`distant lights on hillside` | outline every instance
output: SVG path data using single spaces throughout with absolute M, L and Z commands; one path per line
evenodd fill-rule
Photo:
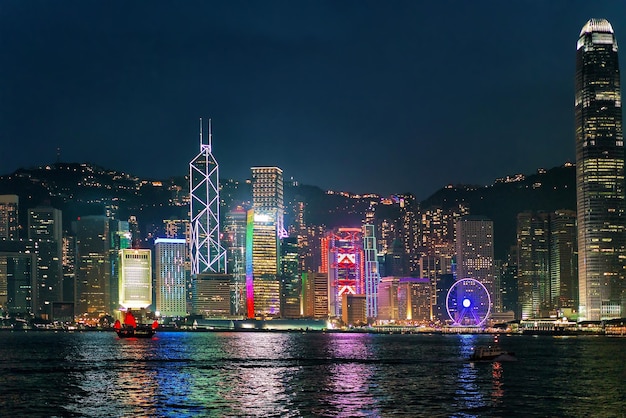
M 496 185 L 498 183 L 508 183 L 519 182 L 525 180 L 525 175 L 521 174 L 517 174 L 509 176 L 508 176 L 501 178 L 497 178 L 495 181 Z

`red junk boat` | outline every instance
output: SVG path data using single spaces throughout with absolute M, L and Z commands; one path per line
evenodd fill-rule
M 153 337 L 158 327 L 158 321 L 155 320 L 152 325 L 138 324 L 135 317 L 130 310 L 125 313 L 123 325 L 118 319 L 114 324 L 114 328 L 119 338 L 149 338 Z

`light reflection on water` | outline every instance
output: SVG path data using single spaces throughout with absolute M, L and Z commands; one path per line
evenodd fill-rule
M 152 340 L 121 340 L 111 333 L 7 333 L 0 333 L 0 381 L 2 385 L 0 416 L 77 416 L 100 417 L 137 416 L 404 416 L 509 416 L 523 413 L 530 416 L 620 416 L 626 399 L 619 386 L 626 378 L 626 363 L 613 361 L 626 349 L 626 339 L 575 338 L 571 339 L 513 337 L 501 339 L 502 347 L 518 353 L 519 362 L 465 362 L 473 346 L 489 344 L 489 336 L 395 335 L 296 333 L 160 333 Z

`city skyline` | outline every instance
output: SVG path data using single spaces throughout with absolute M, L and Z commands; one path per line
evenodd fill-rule
M 626 5 L 610 2 L 561 1 L 545 3 L 447 2 L 335 3 L 222 3 L 188 2 L 174 8 L 163 2 L 100 5 L 68 2 L 72 7 L 60 8 L 41 2 L 7 1 L 0 6 L 0 52 L 7 65 L 0 69 L 0 138 L 12 148 L 0 158 L 0 171 L 5 175 L 18 168 L 54 162 L 59 151 L 61 161 L 85 161 L 154 179 L 185 174 L 188 161 L 196 153 L 199 117 L 213 118 L 214 152 L 225 178 L 245 179 L 251 166 L 280 166 L 288 178 L 327 189 L 387 194 L 411 191 L 421 200 L 448 183 L 488 184 L 498 177 L 553 167 L 574 160 L 574 87 L 575 37 L 584 23 L 593 16 L 611 21 L 619 40 L 624 32 Z M 339 166 L 342 170 L 320 170 L 320 166 Z

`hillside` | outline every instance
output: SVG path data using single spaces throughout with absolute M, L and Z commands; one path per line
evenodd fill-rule
M 503 260 L 510 246 L 516 243 L 516 218 L 518 213 L 525 211 L 553 211 L 561 209 L 576 210 L 575 173 L 575 166 L 567 165 L 546 170 L 540 170 L 535 174 L 526 176 L 516 181 L 501 181 L 485 187 L 475 186 L 460 186 L 443 188 L 421 203 L 421 207 L 440 206 L 444 208 L 452 208 L 461 203 L 469 207 L 471 215 L 481 215 L 489 217 L 494 223 L 494 239 L 495 257 Z
M 149 180 L 87 164 L 60 163 L 47 166 L 18 170 L 14 173 L 0 177 L 0 194 L 17 194 L 20 198 L 20 214 L 22 226 L 26 224 L 26 209 L 47 203 L 62 210 L 65 228 L 75 217 L 96 214 L 103 214 L 108 209 L 117 212 L 120 219 L 127 219 L 131 214 L 137 217 L 143 232 L 155 231 L 164 219 L 187 217 L 187 203 L 188 188 L 185 178 L 161 180 Z M 461 203 L 470 208 L 470 214 L 487 216 L 494 221 L 495 258 L 503 259 L 516 238 L 516 215 L 527 210 L 541 211 L 553 211 L 559 209 L 575 209 L 575 168 L 572 164 L 547 170 L 540 170 L 535 174 L 497 181 L 488 186 L 475 186 L 461 185 L 442 188 L 420 204 L 421 209 L 438 205 L 447 210 Z M 379 195 L 356 196 L 342 193 L 324 191 L 317 186 L 285 184 L 285 198 L 287 222 L 294 216 L 290 209 L 295 201 L 306 201 L 305 222 L 312 225 L 324 225 L 328 227 L 360 225 L 371 202 L 381 200 Z M 222 200 L 225 208 L 244 202 L 249 204 L 250 185 L 245 182 L 222 180 Z M 393 208 L 378 205 L 379 211 L 388 210 Z

